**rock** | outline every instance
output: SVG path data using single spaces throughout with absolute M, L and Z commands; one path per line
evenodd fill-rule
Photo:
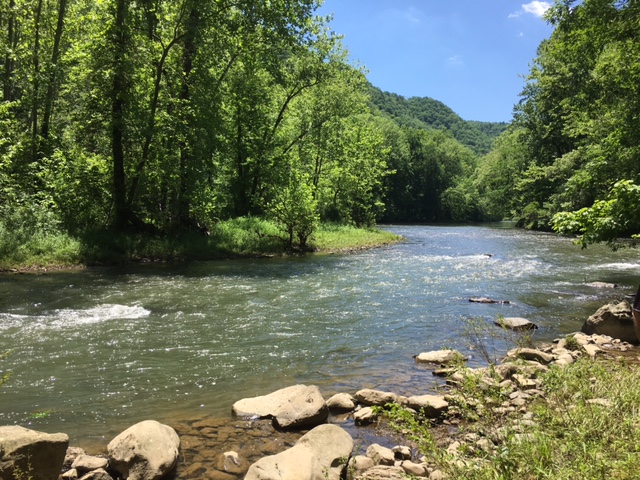
M 553 355 L 545 353 L 539 350 L 527 348 L 515 348 L 517 349 L 510 350 L 507 354 L 508 357 L 515 358 L 521 358 L 527 360 L 532 361 L 543 364 L 548 364 L 552 362 L 555 358 Z
M 0 479 L 5 480 L 20 480 L 25 477 L 34 480 L 57 480 L 62 468 L 69 441 L 68 435 L 62 433 L 50 434 L 36 431 L 17 426 L 5 426 L 0 428 Z
M 94 470 L 86 474 L 79 479 L 81 480 L 113 480 L 113 479 L 106 470 L 105 470 L 101 468 L 100 469 Z
M 584 350 L 591 358 L 595 358 L 598 352 L 602 351 L 601 350 L 598 346 L 590 344 L 587 344 L 582 346 Z
M 364 405 L 371 406 L 379 406 L 383 407 L 387 404 L 392 403 L 398 403 L 398 397 L 395 393 L 389 392 L 385 392 L 376 390 L 368 389 L 363 389 L 358 391 L 355 395 L 355 399 L 360 403 Z
M 85 455 L 87 453 L 82 448 L 76 447 L 68 447 L 66 453 L 63 465 L 63 467 L 67 468 L 71 468 L 71 466 L 77 457 L 81 455 Z
M 415 362 L 422 363 L 447 364 L 461 361 L 466 360 L 464 356 L 459 352 L 455 350 L 449 350 L 445 349 L 445 350 L 426 352 L 421 353 L 415 357 Z
M 495 324 L 504 328 L 516 331 L 533 330 L 538 329 L 538 326 L 530 321 L 524 318 L 516 317 L 501 317 L 494 320 L 494 324 Z
M 408 460 L 402 462 L 400 466 L 401 466 L 404 471 L 408 474 L 417 477 L 425 478 L 428 476 L 428 472 L 427 468 L 425 464 L 420 464 L 414 463 Z
M 80 455 L 76 458 L 72 464 L 71 468 L 76 469 L 79 475 L 82 475 L 90 471 L 101 469 L 106 469 L 108 465 L 108 460 L 105 458 L 87 455 Z
M 250 417 L 257 416 L 261 418 L 273 418 L 276 425 L 282 428 L 297 428 L 305 426 L 314 426 L 325 422 L 328 416 L 328 408 L 317 386 L 296 385 L 279 390 L 268 395 L 244 399 L 234 403 L 232 410 L 235 415 L 243 417 Z
M 357 480 L 406 480 L 406 475 L 404 469 L 398 466 L 393 466 L 377 465 L 370 469 L 365 472 L 361 475 L 355 478 Z
M 445 480 L 448 478 L 446 474 L 440 470 L 435 470 L 429 475 L 429 480 Z
M 71 469 L 67 471 L 60 475 L 60 478 L 64 480 L 77 480 L 78 478 L 78 474 L 77 470 L 73 469 Z
M 108 444 L 107 449 L 109 454 L 111 467 L 121 474 L 126 480 L 155 480 L 163 477 L 174 469 L 177 463 L 180 441 L 175 429 L 152 420 L 147 420 L 134 425 L 117 436 Z
M 413 396 L 408 398 L 403 405 L 418 411 L 422 411 L 429 418 L 438 418 L 449 409 L 449 403 L 445 400 L 443 396 L 425 395 L 420 396 Z
M 361 474 L 374 467 L 375 465 L 372 459 L 363 455 L 358 455 L 351 458 L 348 465 L 347 470 L 347 480 L 354 480 Z
M 326 403 L 328 408 L 331 410 L 350 411 L 354 409 L 356 405 L 352 396 L 346 393 L 338 393 L 330 398 Z
M 366 456 L 372 459 L 376 465 L 394 465 L 395 459 L 394 452 L 390 449 L 382 446 L 378 444 L 373 444 L 368 447 L 366 452 Z
M 412 456 L 412 452 L 410 447 L 406 446 L 402 446 L 398 445 L 393 447 L 392 450 L 394 453 L 395 458 L 398 460 L 411 460 Z
M 244 480 L 339 480 L 346 465 L 346 460 L 351 454 L 354 445 L 353 440 L 349 434 L 339 426 L 326 424 L 315 428 L 299 439 L 295 446 L 276 455 L 265 457 L 259 460 L 250 467 Z
M 615 302 L 605 305 L 599 309 L 591 316 L 587 320 L 583 325 L 581 331 L 589 335 L 596 334 L 601 335 L 605 335 L 631 343 L 638 344 L 638 336 L 637 336 L 632 315 L 632 309 L 629 303 L 625 301 Z
M 373 422 L 377 418 L 372 407 L 365 407 L 360 409 L 353 414 L 355 425 L 367 425 Z
M 234 451 L 229 451 L 219 455 L 215 466 L 218 470 L 234 475 L 239 475 L 243 473 L 247 470 L 247 466 L 245 462 L 241 459 L 238 453 Z
M 509 304 L 511 303 L 507 300 L 496 300 L 485 297 L 472 297 L 468 299 L 468 301 L 474 303 L 495 304 Z

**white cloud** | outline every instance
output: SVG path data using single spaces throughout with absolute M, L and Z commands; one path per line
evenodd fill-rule
M 449 66 L 456 67 L 461 67 L 464 65 L 464 61 L 462 56 L 460 55 L 453 55 L 447 59 L 447 63 Z
M 524 13 L 528 13 L 534 15 L 538 17 L 542 17 L 547 10 L 551 7 L 551 3 L 544 1 L 535 0 L 527 4 L 523 4 L 521 10 L 511 13 L 507 18 L 517 18 L 521 17 Z
M 523 9 L 526 13 L 530 13 L 541 18 L 544 14 L 552 5 L 548 2 L 535 0 L 530 3 L 521 5 Z

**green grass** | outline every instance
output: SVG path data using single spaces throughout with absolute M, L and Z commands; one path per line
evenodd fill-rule
M 391 423 L 406 436 L 414 440 L 433 465 L 448 473 L 450 477 L 480 480 L 513 479 L 524 480 L 542 479 L 557 480 L 589 479 L 637 479 L 640 471 L 640 368 L 623 360 L 593 360 L 583 356 L 576 363 L 562 368 L 552 367 L 541 378 L 545 396 L 535 400 L 528 406 L 532 421 L 522 428 L 522 414 L 517 412 L 506 416 L 491 414 L 491 403 L 499 404 L 509 397 L 498 389 L 493 392 L 482 389 L 473 381 L 463 382 L 452 391 L 457 398 L 472 399 L 472 406 L 456 405 L 457 414 L 462 418 L 461 433 L 472 432 L 494 440 L 495 448 L 490 452 L 463 446 L 457 456 L 450 456 L 445 449 L 447 444 L 435 446 L 433 430 L 426 422 L 405 413 L 391 412 Z M 496 441 L 496 427 L 501 427 L 502 437 Z
M 280 231 L 274 223 L 257 218 L 247 217 L 217 222 L 206 235 L 199 233 L 186 233 L 178 235 L 118 234 L 107 231 L 98 231 L 89 233 L 80 238 L 74 238 L 64 233 L 50 230 L 46 233 L 13 235 L 0 231 L 0 270 L 81 265 L 120 264 L 132 261 L 165 261 L 208 260 L 255 256 L 276 256 L 285 254 L 284 243 L 278 236 Z M 352 226 L 321 225 L 311 240 L 311 247 L 318 252 L 331 252 L 355 250 L 383 245 L 399 241 L 399 236 L 375 229 L 359 229 Z

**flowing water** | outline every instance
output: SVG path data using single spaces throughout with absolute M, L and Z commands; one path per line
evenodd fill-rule
M 546 341 L 579 329 L 584 320 L 606 301 L 633 293 L 640 277 L 640 258 L 635 250 L 612 252 L 602 246 L 581 250 L 566 239 L 497 226 L 388 227 L 408 240 L 404 243 L 351 255 L 313 255 L 302 258 L 250 259 L 170 265 L 153 264 L 34 275 L 7 275 L 0 277 L 0 351 L 12 350 L 10 357 L 0 361 L 0 370 L 14 372 L 9 382 L 0 388 L 0 425 L 17 424 L 41 430 L 67 432 L 73 442 L 99 442 L 138 421 L 151 418 L 170 423 L 184 418 L 229 417 L 232 403 L 242 398 L 260 395 L 297 383 L 317 384 L 326 396 L 339 391 L 353 392 L 366 387 L 411 394 L 429 393 L 435 384 L 430 368 L 413 363 L 412 355 L 449 346 L 469 354 L 471 364 L 483 361 L 463 333 L 470 318 L 490 322 L 498 315 L 526 317 L 541 326 L 534 338 Z M 488 305 L 467 302 L 471 296 L 485 296 L 511 303 Z M 598 289 L 586 284 L 595 281 L 619 283 L 619 289 Z M 505 350 L 509 345 L 494 342 L 487 336 L 491 349 Z

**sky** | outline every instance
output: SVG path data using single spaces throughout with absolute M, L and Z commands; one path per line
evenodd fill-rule
M 538 45 L 552 33 L 552 27 L 541 18 L 551 2 L 520 0 L 326 0 L 316 13 L 320 15 L 334 14 L 329 29 L 345 36 L 342 43 L 350 53 L 351 61 L 365 66 L 368 72 L 367 78 L 375 87 L 407 97 L 430 97 L 446 104 L 464 119 L 495 122 L 511 120 L 514 106 L 518 101 Z

